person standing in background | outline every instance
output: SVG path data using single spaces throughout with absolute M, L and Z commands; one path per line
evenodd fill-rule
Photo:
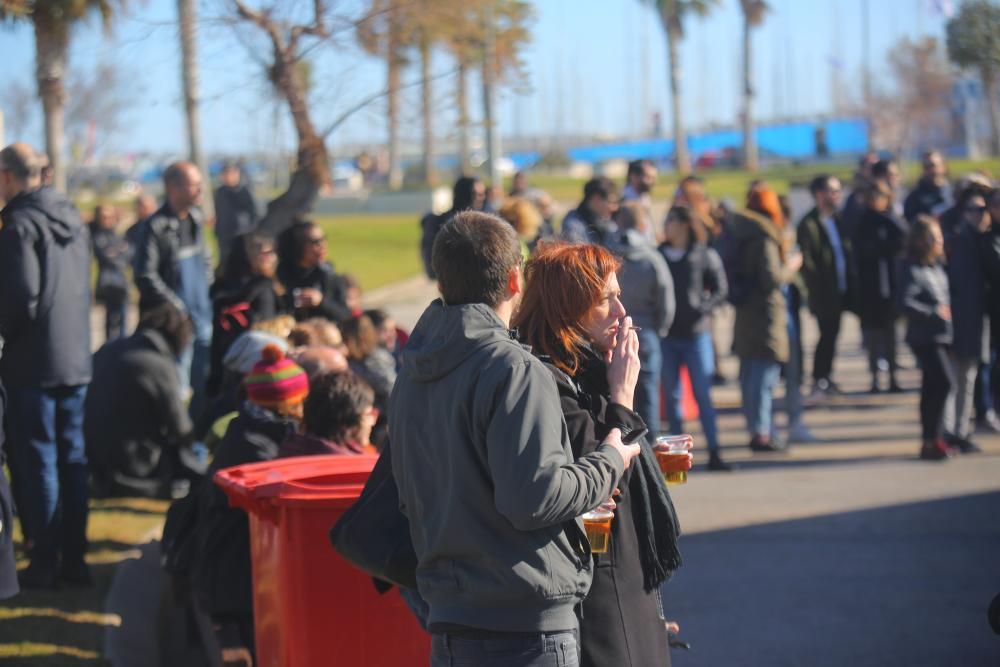
M 630 201 L 623 204 L 618 212 L 617 221 L 621 231 L 612 250 L 622 257 L 621 278 L 621 301 L 637 328 L 641 366 L 634 400 L 636 410 L 654 439 L 660 432 L 660 384 L 662 365 L 661 339 L 666 336 L 673 321 L 676 307 L 674 285 L 667 262 L 648 241 L 651 235 L 646 227 L 648 218 L 637 201 Z
M 221 184 L 214 192 L 215 232 L 218 244 L 220 266 L 224 266 L 235 239 L 254 230 L 258 220 L 258 213 L 252 192 L 244 181 L 241 168 L 236 162 L 226 161 L 219 175 Z
M 174 162 L 164 171 L 165 203 L 149 218 L 141 224 L 133 261 L 134 277 L 140 296 L 140 312 L 167 301 L 192 318 L 193 340 L 178 360 L 182 392 L 190 393 L 191 399 L 189 408 L 193 417 L 197 419 L 203 404 L 205 387 L 209 373 L 212 330 L 212 309 L 210 290 L 213 279 L 210 255 L 205 245 L 202 215 L 198 207 L 202 197 L 202 175 L 194 163 Z
M 626 180 L 626 185 L 622 191 L 621 202 L 635 202 L 642 217 L 642 232 L 650 245 L 655 246 L 657 242 L 655 225 L 655 221 L 653 217 L 651 193 L 656 184 L 657 178 L 657 169 L 651 160 L 643 159 L 629 162 Z
M 922 174 L 914 188 L 906 198 L 903 207 L 903 214 L 906 221 L 911 224 L 918 215 L 925 214 L 937 217 L 952 205 L 952 191 L 948 181 L 947 168 L 943 157 L 938 150 L 929 150 L 922 155 Z
M 113 206 L 99 205 L 95 209 L 90 227 L 93 252 L 98 265 L 98 270 L 95 293 L 95 300 L 105 307 L 105 342 L 126 336 L 126 324 L 128 304 L 128 283 L 125 270 L 130 260 L 130 250 L 128 242 L 116 230 L 118 223 L 118 212 Z
M 851 284 L 851 271 L 850 242 L 839 211 L 841 188 L 840 180 L 827 174 L 813 178 L 810 189 L 816 205 L 800 222 L 797 229 L 797 242 L 803 258 L 801 273 L 807 289 L 809 309 L 817 320 L 820 335 L 814 355 L 812 373 L 814 394 L 837 393 L 838 389 L 832 378 L 833 367 L 842 316 L 848 307 Z

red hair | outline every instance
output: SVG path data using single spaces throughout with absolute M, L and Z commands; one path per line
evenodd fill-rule
M 573 376 L 578 371 L 583 349 L 589 343 L 583 322 L 590 310 L 602 300 L 604 290 L 610 275 L 618 271 L 622 262 L 602 246 L 554 242 L 540 245 L 525 268 L 526 283 L 520 308 L 514 318 L 513 325 L 519 331 L 521 340 L 537 351 L 550 357 L 554 365 Z
M 781 206 L 780 200 L 776 192 L 765 184 L 763 184 L 751 192 L 748 198 L 747 208 L 752 211 L 759 213 L 765 216 L 773 222 L 777 229 L 782 230 L 785 225 L 785 221 Z

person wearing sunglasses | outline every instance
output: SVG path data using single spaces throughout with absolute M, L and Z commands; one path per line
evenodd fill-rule
M 980 249 L 983 234 L 990 229 L 991 220 L 987 206 L 988 189 L 978 184 L 971 184 L 962 191 L 958 205 L 961 213 L 960 221 L 945 246 L 948 260 L 947 267 L 952 314 L 953 338 L 950 353 L 956 381 L 954 389 L 949 395 L 945 408 L 944 424 L 946 442 L 964 453 L 976 452 L 981 450 L 971 439 L 973 428 L 972 421 L 976 379 L 980 365 L 989 362 L 989 324 L 986 311 L 987 300 L 985 278 Z
M 347 303 L 345 286 L 341 277 L 336 274 L 332 265 L 327 259 L 327 242 L 322 229 L 313 221 L 298 221 L 278 236 L 278 278 L 285 287 L 287 304 L 297 321 L 320 317 L 339 323 L 351 318 L 352 312 Z

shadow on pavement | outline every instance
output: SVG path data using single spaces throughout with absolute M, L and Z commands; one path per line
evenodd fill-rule
M 832 667 L 881 667 L 886 665 L 992 667 L 1000 664 L 1000 636 L 992 634 L 985 611 L 1000 587 L 1000 491 L 697 534 L 680 539 L 685 564 L 663 591 L 667 617 L 680 623 L 682 638 L 692 644 L 691 652 L 674 651 L 673 664 L 678 667 L 745 665 Z

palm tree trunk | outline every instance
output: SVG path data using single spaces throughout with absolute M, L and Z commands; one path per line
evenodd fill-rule
M 207 182 L 208 177 L 207 166 L 202 148 L 199 108 L 199 77 L 197 57 L 197 18 L 193 0 L 177 0 L 178 15 L 181 50 L 182 79 L 186 124 L 187 122 L 189 149 L 189 160 L 198 166 Z M 203 197 L 202 208 L 209 218 L 214 217 L 214 203 L 211 196 Z
M 469 125 L 467 79 L 467 64 L 459 58 L 456 86 L 456 103 L 458 114 L 458 149 L 459 173 L 463 175 L 469 163 L 470 155 Z
M 400 27 L 396 16 L 389 16 L 389 22 L 387 44 L 387 110 L 389 163 L 388 168 L 388 185 L 391 190 L 400 190 L 403 184 L 403 173 L 401 165 L 401 150 L 399 132 L 399 93 L 402 63 L 400 58 L 401 42 Z
M 751 172 L 756 172 L 758 168 L 758 153 L 755 134 L 755 126 L 753 114 L 753 103 L 754 91 L 752 77 L 752 32 L 753 28 L 749 17 L 745 15 L 743 42 L 743 76 L 744 80 L 743 119 L 743 147 L 744 167 Z
M 64 110 L 66 99 L 64 80 L 69 37 L 67 28 L 51 24 L 45 17 L 37 16 L 34 25 L 36 40 L 36 81 L 43 108 L 45 129 L 46 150 L 53 173 L 53 186 L 60 192 L 66 193 L 66 168 L 63 160 L 64 148 Z
M 420 42 L 421 78 L 421 97 L 423 128 L 423 178 L 426 185 L 432 186 L 436 180 L 434 172 L 432 100 L 431 63 L 431 55 L 430 42 L 426 36 L 422 36 Z
M 991 71 L 983 70 L 980 72 L 985 97 L 987 102 L 989 112 L 991 135 L 991 155 L 995 156 L 1000 155 L 1000 105 L 997 104 L 996 95 L 996 84 L 994 75 Z
M 684 127 L 682 111 L 681 72 L 679 49 L 680 35 L 678 29 L 668 26 L 667 31 L 668 63 L 670 81 L 676 168 L 681 175 L 688 175 L 691 171 L 691 166 L 687 143 L 687 135 Z
M 492 3 L 487 3 L 484 19 L 484 24 L 486 40 L 482 64 L 483 110 L 484 127 L 486 132 L 487 164 L 491 187 L 501 185 L 500 161 L 501 157 L 499 122 L 496 112 L 496 102 L 495 69 L 497 61 L 496 54 L 496 30 L 493 7 Z

